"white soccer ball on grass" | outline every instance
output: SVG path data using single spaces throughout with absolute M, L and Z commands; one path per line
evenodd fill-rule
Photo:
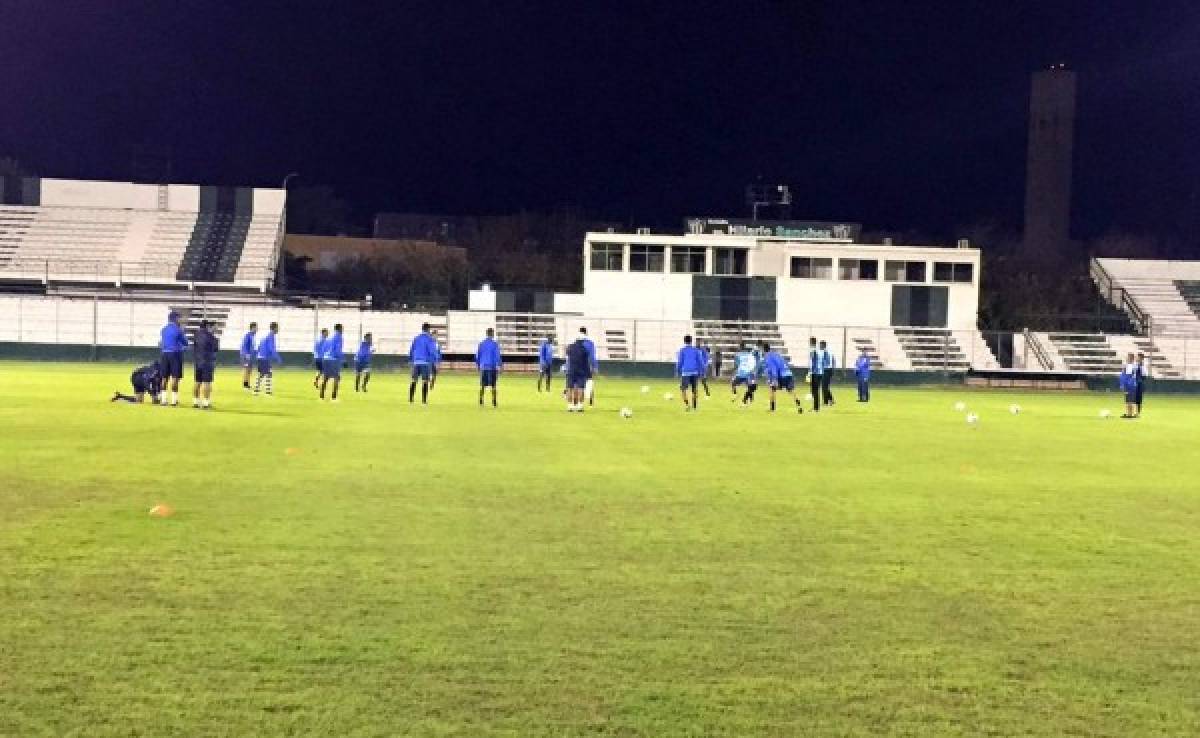
M 673 394 L 671 393 L 664 393 L 663 397 L 664 401 L 672 401 L 673 399 Z
M 959 401 L 954 404 L 954 409 L 959 412 L 962 412 L 966 410 L 966 405 L 964 401 Z
M 1109 419 L 1112 414 L 1108 408 L 1100 409 L 1099 415 L 1101 419 Z
M 646 394 L 650 393 L 650 386 L 646 385 L 642 385 L 640 389 L 641 393 Z
M 969 412 L 966 417 L 966 422 L 972 426 L 976 426 L 979 422 L 979 416 L 973 412 Z
M 1018 415 L 1021 411 L 1020 405 L 1013 403 L 1009 408 L 1009 412 L 1014 415 Z
M 633 410 L 628 407 L 622 407 L 619 412 L 621 417 L 627 419 L 633 417 Z

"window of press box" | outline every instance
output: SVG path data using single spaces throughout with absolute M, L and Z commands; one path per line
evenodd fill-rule
M 717 275 L 747 275 L 747 249 L 717 248 L 714 252 L 714 258 L 713 273 Z
M 706 270 L 706 249 L 702 247 L 671 247 L 671 271 L 675 273 L 684 273 L 703 274 Z
M 885 281 L 918 282 L 922 283 L 926 281 L 926 263 L 922 261 L 885 261 Z
M 833 279 L 833 258 L 803 257 L 791 257 L 791 276 L 795 278 L 818 279 Z
M 839 280 L 878 280 L 878 261 L 865 259 L 839 259 Z
M 630 246 L 629 267 L 630 272 L 663 272 L 665 264 L 665 251 L 664 246 L 633 244 Z
M 594 271 L 621 271 L 623 267 L 623 255 L 624 245 L 620 244 L 592 243 L 590 268 Z
M 934 282 L 942 282 L 973 283 L 973 264 L 965 263 L 936 262 L 934 265 Z

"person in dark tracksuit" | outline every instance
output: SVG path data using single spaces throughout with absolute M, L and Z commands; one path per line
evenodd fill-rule
M 542 342 L 539 347 L 539 364 L 538 391 L 542 392 L 542 384 L 544 379 L 547 393 L 551 388 L 551 382 L 553 374 L 554 354 L 554 347 L 553 338 L 548 336 Z
M 817 346 L 817 338 L 810 338 L 809 345 L 809 380 L 814 412 L 819 412 L 820 408 L 823 383 L 824 364 L 823 357 Z
M 151 403 L 159 404 L 159 395 L 163 382 L 163 375 L 159 361 L 155 361 L 150 364 L 135 369 L 131 376 L 131 383 L 134 394 L 128 395 L 116 391 L 110 401 L 115 402 L 123 402 L 137 404 L 143 402 L 146 395 L 150 395 Z
M 858 396 L 858 402 L 869 402 L 870 396 L 870 390 L 869 385 L 871 370 L 871 361 L 866 348 L 864 347 L 855 364 L 855 374 L 857 382 Z
M 205 320 L 201 324 L 195 338 L 193 353 L 194 365 L 194 378 L 193 407 L 206 410 L 211 409 L 211 398 L 217 354 L 219 350 L 219 340 L 212 330 L 212 322 Z
M 1146 382 L 1149 372 L 1144 353 L 1138 352 L 1136 359 L 1136 370 L 1134 374 L 1135 386 L 1135 417 L 1139 417 L 1142 409 L 1143 399 Z

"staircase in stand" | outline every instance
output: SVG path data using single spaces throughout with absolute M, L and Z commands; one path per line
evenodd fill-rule
M 541 343 L 546 337 L 556 338 L 556 321 L 553 315 L 517 313 L 513 314 L 497 313 L 495 317 L 496 329 L 496 338 L 505 353 L 511 355 L 537 355 Z
M 748 343 L 757 346 L 765 341 L 774 349 L 778 350 L 790 362 L 791 358 L 788 354 L 787 348 L 777 323 L 760 322 L 697 320 L 694 325 L 697 341 L 709 347 L 713 353 L 719 352 L 725 356 L 732 356 Z
M 1111 345 L 1104 335 L 1085 334 L 1053 333 L 1048 335 L 1051 343 L 1062 360 L 1067 370 L 1095 374 L 1120 373 L 1122 366 L 1122 361 L 1116 350 Z
M 908 358 L 913 370 L 922 371 L 967 371 L 970 367 L 970 363 L 951 331 L 944 329 L 906 328 L 895 328 L 893 331 L 901 347 Z

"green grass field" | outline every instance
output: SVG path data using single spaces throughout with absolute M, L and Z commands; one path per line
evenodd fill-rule
M 427 408 L 407 405 L 405 377 L 380 373 L 367 398 L 348 391 L 339 405 L 319 404 L 301 371 L 280 373 L 274 400 L 248 398 L 229 369 L 219 376 L 216 412 L 109 404 L 110 392 L 129 383 L 126 366 L 0 364 L 0 736 L 882 736 L 1197 736 L 1200 728 L 1200 401 L 1150 396 L 1141 421 L 1101 420 L 1100 408 L 1122 411 L 1116 394 L 1043 395 L 878 389 L 870 406 L 854 404 L 852 387 L 839 387 L 842 404 L 818 416 L 735 409 L 723 389 L 694 416 L 662 398 L 671 383 L 601 380 L 597 412 L 568 415 L 556 396 L 535 394 L 531 376 L 505 376 L 499 412 L 475 406 L 473 377 L 444 377 Z M 951 406 L 961 398 L 983 418 L 973 430 Z M 146 514 L 161 501 L 177 511 L 165 520 Z

